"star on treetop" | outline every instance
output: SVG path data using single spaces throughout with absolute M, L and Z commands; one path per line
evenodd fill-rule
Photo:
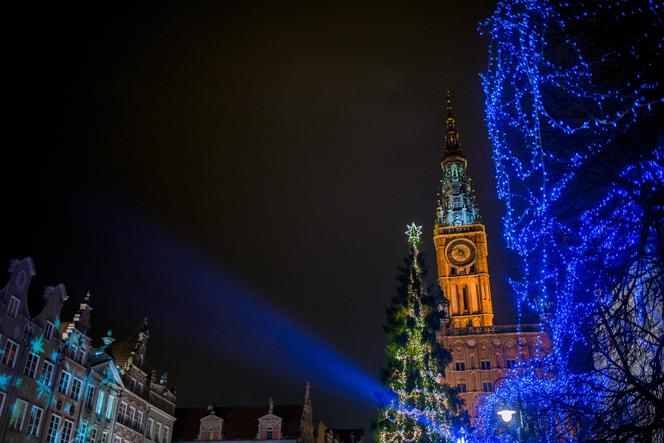
M 415 223 L 411 223 L 411 225 L 407 225 L 407 229 L 405 233 L 408 237 L 408 242 L 412 245 L 419 244 L 422 231 L 422 226 L 416 226 Z

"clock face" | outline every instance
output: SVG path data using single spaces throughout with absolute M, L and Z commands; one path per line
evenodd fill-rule
M 446 258 L 451 265 L 457 267 L 463 267 L 471 265 L 476 261 L 477 255 L 476 247 L 470 239 L 460 238 L 451 241 L 446 248 Z

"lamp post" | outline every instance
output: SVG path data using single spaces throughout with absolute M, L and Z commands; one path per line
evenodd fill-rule
M 522 402 L 521 401 L 520 392 L 517 388 L 517 409 L 516 411 L 509 408 L 509 406 L 505 404 L 503 406 L 497 413 L 505 423 L 510 423 L 514 415 L 518 413 L 518 419 L 519 421 L 517 426 L 518 440 L 520 442 L 525 442 L 524 431 L 527 431 L 524 426 Z M 495 392 L 496 383 L 500 380 L 504 379 L 506 377 L 501 377 L 494 381 L 494 390 Z

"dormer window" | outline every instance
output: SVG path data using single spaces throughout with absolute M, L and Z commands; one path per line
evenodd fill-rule
M 44 339 L 48 341 L 52 339 L 53 337 L 54 328 L 54 324 L 47 320 L 44 332 Z
M 7 309 L 7 313 L 10 317 L 15 318 L 17 318 L 20 305 L 20 300 L 16 297 L 11 295 L 10 300 Z
M 215 414 L 214 408 L 212 406 L 208 407 L 209 414 L 200 420 L 199 434 L 198 439 L 201 440 L 222 440 L 222 435 L 223 419 Z

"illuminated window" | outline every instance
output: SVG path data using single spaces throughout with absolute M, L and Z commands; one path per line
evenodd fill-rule
M 456 361 L 455 364 L 455 370 L 458 371 L 464 371 L 465 369 L 465 362 L 461 361 Z
M 77 402 L 80 400 L 80 395 L 82 387 L 82 380 L 77 378 L 74 378 L 70 395 L 70 398 Z
M 491 369 L 491 364 L 490 360 L 481 360 L 480 364 L 480 368 L 483 370 L 487 370 Z
M 115 397 L 109 394 L 107 402 L 105 417 L 110 419 L 111 418 L 114 404 Z
M 483 382 L 483 391 L 486 392 L 493 392 L 493 383 L 491 382 Z
M 36 353 L 30 352 L 26 360 L 26 364 L 24 370 L 24 375 L 30 378 L 35 379 L 39 360 L 39 356 Z
M 7 313 L 10 317 L 15 318 L 17 318 L 20 305 L 20 300 L 14 296 L 11 296 L 8 305 L 7 309 Z
M 96 405 L 95 412 L 98 414 L 102 414 L 104 405 L 105 392 L 103 391 L 99 391 L 98 396 L 97 404 Z
M 28 427 L 26 433 L 29 438 L 37 438 L 40 428 L 43 413 L 43 409 L 36 405 L 32 405 L 32 406 L 28 423 Z
M 49 340 L 53 339 L 54 325 L 49 321 L 46 322 L 46 323 L 44 335 L 44 339 L 48 341 Z
M 50 386 L 52 379 L 54 365 L 47 360 L 43 360 L 41 372 L 39 377 L 39 381 L 45 385 Z
M 76 443 L 86 443 L 86 437 L 89 431 L 88 429 L 88 425 L 86 422 L 82 421 L 79 423 L 79 427 L 76 433 L 75 442 Z
M 20 431 L 23 425 L 28 407 L 28 403 L 23 400 L 17 398 L 12 409 L 9 425 L 9 428 Z
M 66 395 L 68 390 L 71 377 L 70 373 L 66 371 L 62 371 L 61 373 L 59 382 L 58 387 L 58 391 L 61 393 Z
M 15 342 L 7 338 L 2 356 L 2 359 L 0 360 L 0 364 L 13 368 L 15 364 L 18 354 L 20 346 Z
M 52 413 L 48 427 L 46 439 L 47 443 L 56 443 L 58 439 L 58 430 L 60 423 L 61 417 Z

